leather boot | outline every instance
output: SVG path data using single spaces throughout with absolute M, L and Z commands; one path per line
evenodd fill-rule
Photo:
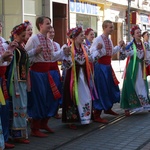
M 107 124 L 108 122 L 108 120 L 104 119 L 103 120 L 100 116 L 102 111 L 100 110 L 94 110 L 94 121 L 97 122 Z
M 54 133 L 54 132 L 48 125 L 49 118 L 45 118 L 41 120 L 41 124 L 40 129 L 43 129 L 49 132 L 50 133 Z
M 41 121 L 39 118 L 38 120 L 32 119 L 31 126 L 31 135 L 34 136 L 44 138 L 42 137 L 46 137 L 49 136 L 43 133 L 38 129 L 40 129 Z

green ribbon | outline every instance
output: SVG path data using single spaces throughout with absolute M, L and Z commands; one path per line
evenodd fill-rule
M 136 50 L 136 46 L 134 42 L 133 45 L 133 49 L 134 53 L 133 58 L 133 66 L 131 78 L 133 78 L 134 70 L 135 70 L 136 58 L 136 53 L 137 55 Z
M 13 94 L 14 88 L 13 84 L 14 74 L 16 59 L 16 52 L 14 50 L 14 56 L 13 60 L 12 71 L 10 80 L 9 91 L 10 96 L 14 95 Z

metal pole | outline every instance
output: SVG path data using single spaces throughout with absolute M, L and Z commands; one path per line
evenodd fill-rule
M 128 43 L 130 40 L 130 26 L 131 28 L 130 23 L 130 12 L 131 0 L 128 0 L 128 21 L 127 19 L 128 23 Z
M 70 29 L 70 0 L 68 0 L 68 29 Z

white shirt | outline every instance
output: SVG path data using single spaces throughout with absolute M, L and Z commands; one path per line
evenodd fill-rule
M 101 36 L 99 36 L 95 38 L 92 44 L 90 50 L 92 54 L 94 51 L 97 51 L 97 47 L 98 43 L 101 43 L 103 46 L 101 50 L 101 57 L 106 55 L 106 49 L 105 44 Z M 121 49 L 121 47 L 119 46 L 115 46 L 114 48 L 112 41 L 110 40 L 112 47 L 112 55 L 113 55 L 120 51 Z
M 37 46 L 41 44 L 39 40 L 37 35 L 34 35 L 30 37 L 25 46 L 25 50 L 27 51 L 29 58 L 29 59 L 31 63 L 42 62 L 54 62 L 58 60 L 61 60 L 64 55 L 63 51 L 62 50 L 55 52 L 54 51 L 54 47 L 53 50 L 51 53 L 51 59 L 50 61 L 46 61 L 43 56 L 42 52 L 38 54 L 36 54 L 36 48 L 39 47 Z M 50 42 L 52 41 L 50 40 L 49 40 Z

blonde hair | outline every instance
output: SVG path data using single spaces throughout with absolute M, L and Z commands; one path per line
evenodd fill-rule
M 109 20 L 105 20 L 102 25 L 103 30 L 106 28 L 108 23 L 111 24 L 109 23 L 113 23 L 113 22 Z

